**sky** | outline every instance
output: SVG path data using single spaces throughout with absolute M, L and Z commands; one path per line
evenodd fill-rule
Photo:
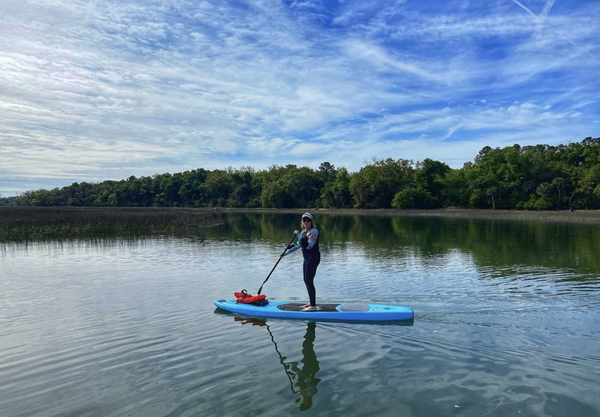
M 459 169 L 484 147 L 569 143 L 600 136 L 600 0 L 278 0 L 234 1 L 170 0 L 1 0 L 0 5 L 0 192 L 4 197 L 35 189 L 61 187 L 76 182 L 92 182 L 204 168 L 208 170 L 293 164 L 315 168 L 325 161 L 355 173 L 373 158 L 434 159 Z

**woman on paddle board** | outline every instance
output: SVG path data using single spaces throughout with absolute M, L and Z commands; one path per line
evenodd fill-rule
M 294 233 L 297 237 L 298 241 L 286 250 L 281 256 L 282 257 L 294 252 L 302 247 L 303 258 L 304 256 L 303 271 L 304 280 L 311 303 L 303 307 L 302 311 L 315 311 L 319 309 L 316 304 L 316 290 L 314 284 L 314 280 L 317 268 L 320 262 L 320 252 L 318 243 L 319 235 L 314 219 L 311 213 L 307 212 L 302 215 L 301 222 L 302 231 L 295 230 Z

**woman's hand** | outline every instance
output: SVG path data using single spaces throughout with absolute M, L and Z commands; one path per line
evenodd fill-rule
M 298 229 L 297 231 L 296 229 L 294 232 L 295 235 L 298 235 L 299 233 Z

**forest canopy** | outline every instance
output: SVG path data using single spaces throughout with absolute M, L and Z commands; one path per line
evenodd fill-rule
M 167 173 L 137 178 L 133 176 L 119 181 L 105 181 L 98 183 L 76 182 L 66 187 L 25 192 L 15 198 L 3 199 L 4 204 L 32 206 L 202 207 L 292 208 L 297 207 L 430 209 L 452 207 L 486 209 L 524 209 L 531 210 L 600 209 L 600 138 L 589 137 L 581 141 L 557 146 L 544 145 L 526 146 L 515 145 L 503 148 L 484 147 L 472 162 L 466 162 L 462 168 L 453 169 L 444 163 L 429 159 L 417 162 L 404 159 L 372 159 L 355 173 L 323 161 L 317 170 L 294 165 L 272 166 L 268 169 L 258 171 L 250 167 L 210 171 L 202 168 L 173 174 Z

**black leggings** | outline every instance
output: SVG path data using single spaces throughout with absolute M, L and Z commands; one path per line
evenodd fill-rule
M 317 268 L 320 262 L 320 256 L 314 257 L 304 258 L 303 269 L 304 282 L 306 286 L 308 293 L 310 301 L 310 306 L 316 306 L 316 290 L 314 284 L 314 280 L 316 273 Z

